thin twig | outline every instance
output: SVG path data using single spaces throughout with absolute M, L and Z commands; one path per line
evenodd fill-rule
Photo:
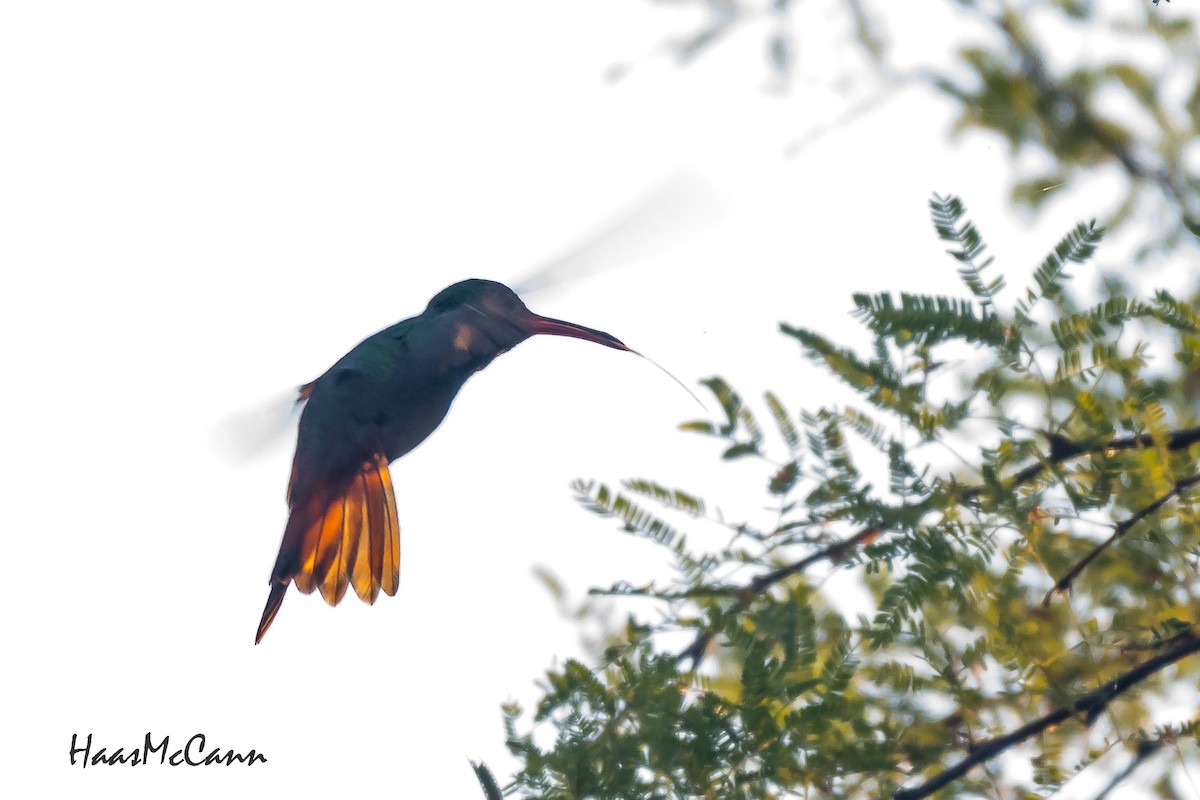
M 881 534 L 881 528 L 872 526 L 799 560 L 758 576 L 742 587 L 730 589 L 724 592 L 736 596 L 735 613 L 745 610 L 754 598 L 781 581 L 808 568 L 814 564 L 827 560 L 837 562 L 859 547 L 868 544 Z M 707 630 L 700 631 L 691 644 L 677 655 L 677 661 L 691 660 L 693 669 L 697 666 L 712 638 L 712 633 Z
M 1129 778 L 1138 767 L 1155 754 L 1167 743 L 1164 736 L 1150 740 L 1140 742 L 1134 757 L 1127 766 L 1114 776 L 1102 791 L 1096 796 L 1094 800 L 1104 800 L 1122 783 Z
M 1113 700 L 1138 683 L 1164 668 L 1200 651 L 1200 636 L 1188 636 L 1174 648 L 1150 659 L 1109 681 L 1099 688 L 1081 696 L 1071 703 L 1057 708 L 1009 733 L 975 744 L 964 759 L 915 787 L 899 789 L 893 796 L 893 800 L 917 800 L 928 796 L 962 776 L 975 767 L 1001 754 L 1006 750 L 1075 716 L 1082 715 L 1085 726 L 1091 725 Z
M 1054 595 L 1068 591 L 1076 579 L 1091 562 L 1126 533 L 1135 525 L 1152 514 L 1172 499 L 1182 494 L 1186 489 L 1200 483 L 1200 473 L 1190 477 L 1176 481 L 1171 490 L 1165 493 L 1117 525 L 1113 533 L 1108 539 L 1096 546 L 1067 572 L 1047 593 L 1042 602 L 1044 607 L 1049 605 Z

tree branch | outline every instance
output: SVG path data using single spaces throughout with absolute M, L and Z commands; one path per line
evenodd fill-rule
M 781 581 L 808 568 L 814 564 L 827 560 L 835 562 L 844 558 L 852 551 L 871 542 L 881 534 L 881 529 L 877 527 L 869 527 L 852 536 L 847 537 L 819 551 L 799 560 L 758 576 L 742 587 L 729 589 L 729 593 L 736 596 L 735 613 L 744 610 L 754 598 Z M 692 643 L 676 656 L 677 661 L 691 659 L 693 669 L 697 665 L 712 639 L 712 633 L 706 630 L 698 633 Z
M 1196 224 L 1194 198 L 1166 168 L 1152 166 L 1144 162 L 1127 143 L 1113 134 L 1083 97 L 1076 91 L 1055 81 L 1050 75 L 1041 54 L 1020 24 L 1016 14 L 1009 12 L 990 20 L 1018 54 L 1022 73 L 1042 96 L 1065 102 L 1070 109 L 1076 123 L 1086 130 L 1093 142 L 1116 160 L 1132 180 L 1153 183 L 1176 204 L 1189 227 Z
M 737 597 L 735 612 L 746 609 L 754 598 L 781 581 L 819 562 L 840 560 L 859 547 L 869 544 L 882 533 L 880 528 L 872 526 L 796 561 L 756 577 L 742 587 L 730 587 L 719 592 Z M 1007 490 L 1011 491 L 1038 478 L 1050 467 L 1084 455 L 1129 450 L 1155 446 L 1154 438 L 1148 434 L 1118 437 L 1096 445 L 1084 445 L 1055 434 L 1047 434 L 1051 448 L 1046 457 L 1016 472 L 1009 481 Z M 1200 474 L 1180 483 L 1166 496 L 1119 525 L 1116 538 L 1179 492 L 1200 481 Z M 1178 451 L 1200 443 L 1200 426 L 1171 431 L 1165 446 L 1168 451 Z M 691 660 L 693 669 L 699 662 L 712 639 L 711 631 L 701 631 L 689 646 L 677 655 L 677 661 Z M 981 486 L 971 486 L 961 491 L 960 500 L 976 499 L 985 489 Z M 1098 553 L 1088 555 L 1088 561 L 1094 558 Z M 1106 542 L 1099 551 L 1112 542 Z
M 1155 446 L 1154 438 L 1148 434 L 1115 438 L 1104 443 L 1089 446 L 1074 442 L 1056 434 L 1047 434 L 1050 444 L 1050 451 L 1045 458 L 1020 470 L 1013 475 L 1007 488 L 1011 490 L 1032 482 L 1053 465 L 1060 464 L 1083 455 L 1114 452 Z M 1200 426 L 1170 432 L 1165 448 L 1172 452 L 1185 449 L 1200 442 Z M 966 489 L 961 496 L 964 500 L 974 499 L 983 493 L 984 487 L 974 486 Z
M 1085 726 L 1092 724 L 1113 700 L 1138 683 L 1164 668 L 1200 651 L 1200 636 L 1189 635 L 1172 649 L 1150 659 L 1109 681 L 1099 688 L 1083 695 L 1070 704 L 1057 708 L 1009 733 L 975 744 L 966 758 L 915 787 L 899 789 L 893 796 L 893 800 L 915 800 L 926 797 L 964 775 L 976 766 L 997 756 L 1006 750 L 1075 716 L 1082 714 Z
M 1200 473 L 1185 479 L 1181 479 L 1175 482 L 1171 490 L 1165 493 L 1117 525 L 1112 535 L 1106 540 L 1095 547 L 1077 563 L 1048 591 L 1041 604 L 1048 607 L 1054 595 L 1068 591 L 1076 579 L 1091 562 L 1126 533 L 1135 525 L 1152 514 L 1172 499 L 1190 487 L 1200 483 Z

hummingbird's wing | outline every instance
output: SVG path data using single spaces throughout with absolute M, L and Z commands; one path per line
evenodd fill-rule
M 305 594 L 317 589 L 330 605 L 338 605 L 350 585 L 364 602 L 373 603 L 380 590 L 391 597 L 398 589 L 400 551 L 397 509 L 386 456 L 380 453 L 364 463 L 349 482 L 332 491 L 314 491 L 291 511 L 271 581 L 271 590 L 256 636 L 256 643 L 261 640 L 277 613 L 289 583 Z

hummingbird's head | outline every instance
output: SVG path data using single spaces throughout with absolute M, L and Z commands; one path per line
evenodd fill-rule
M 448 286 L 431 299 L 425 313 L 438 314 L 459 311 L 475 312 L 492 324 L 513 328 L 525 335 L 520 338 L 541 334 L 573 337 L 621 350 L 630 350 L 624 343 L 607 333 L 572 323 L 538 315 L 530 311 L 519 297 L 508 287 L 497 282 L 479 279 L 470 279 Z

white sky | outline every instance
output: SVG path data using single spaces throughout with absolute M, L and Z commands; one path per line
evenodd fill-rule
M 0 245 L 6 409 L 3 474 L 9 508 L 5 637 L 9 668 L 2 756 L 6 781 L 41 796 L 212 798 L 216 793 L 482 798 L 466 758 L 485 759 L 503 781 L 510 772 L 498 707 L 503 700 L 536 698 L 534 682 L 555 661 L 580 653 L 577 633 L 530 572 L 538 564 L 561 576 L 576 601 L 589 586 L 654 576 L 662 563 L 654 551 L 576 507 L 566 486 L 573 477 L 648 477 L 701 492 L 734 519 L 762 514 L 762 471 L 719 465 L 717 444 L 675 429 L 699 413 L 687 396 L 645 361 L 573 340 L 532 339 L 472 379 L 429 442 L 393 466 L 403 531 L 401 592 L 368 608 L 350 597 L 335 609 L 292 591 L 263 645 L 251 645 L 284 522 L 290 440 L 247 463 L 234 462 L 215 444 L 222 422 L 315 377 L 366 334 L 420 311 L 435 291 L 467 276 L 515 282 L 681 169 L 720 196 L 726 214 L 659 252 L 609 251 L 614 269 L 530 295 L 533 310 L 608 331 L 656 359 L 688 384 L 719 373 L 752 399 L 772 387 L 791 405 L 817 406 L 827 381 L 802 365 L 798 347 L 775 332 L 781 319 L 852 337 L 849 292 L 867 289 L 959 291 L 926 216 L 931 191 L 960 193 L 1006 268 L 1024 275 L 1073 222 L 1111 209 L 1111 185 L 1072 187 L 1035 223 L 1009 213 L 1005 145 L 984 135 L 946 144 L 947 110 L 914 90 L 786 160 L 784 145 L 846 109 L 830 73 L 851 70 L 844 22 L 815 1 L 798 38 L 799 74 L 786 95 L 772 90 L 759 28 L 746 30 L 685 71 L 654 49 L 686 28 L 687 16 L 637 0 L 420 3 L 156 2 L 5 4 L 0 20 Z M 69 735 L 94 733 L 96 746 L 134 748 L 148 730 L 181 743 L 201 731 L 213 747 L 263 751 L 271 762 L 251 769 L 69 768 Z M 922 12 L 889 21 L 897 39 L 947 51 L 967 33 L 925 0 Z M 614 87 L 601 80 L 613 63 L 632 61 L 635 69 Z

